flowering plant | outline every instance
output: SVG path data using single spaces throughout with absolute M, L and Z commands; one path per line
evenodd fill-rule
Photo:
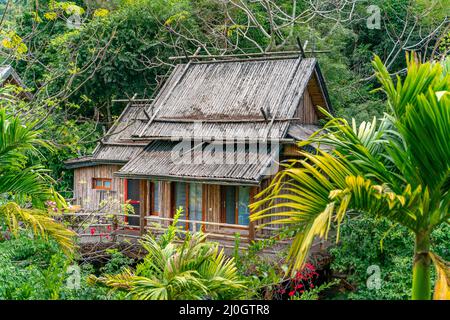
M 297 272 L 294 277 L 290 279 L 282 285 L 279 285 L 278 292 L 282 295 L 287 293 L 290 298 L 301 295 L 306 291 L 315 287 L 314 281 L 318 278 L 319 274 L 316 271 L 316 267 L 310 263 L 306 263 L 302 270 Z

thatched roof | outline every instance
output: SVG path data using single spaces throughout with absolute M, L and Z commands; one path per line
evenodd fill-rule
M 102 140 L 89 160 L 80 159 L 80 164 L 95 163 L 128 163 L 118 174 L 124 176 L 156 177 L 158 173 L 174 179 L 180 177 L 225 179 L 257 182 L 260 178 L 256 172 L 263 171 L 263 168 L 223 167 L 209 168 L 205 166 L 196 168 L 172 166 L 161 160 L 167 160 L 161 149 L 167 148 L 172 143 L 151 143 L 156 140 L 174 141 L 189 137 L 208 141 L 208 139 L 239 139 L 244 137 L 251 140 L 270 140 L 296 139 L 295 134 L 288 135 L 293 118 L 305 91 L 313 83 L 319 91 L 317 103 L 331 110 L 331 106 L 316 59 L 296 57 L 292 58 L 283 57 L 277 59 L 213 61 L 192 62 L 177 65 L 168 79 L 152 102 L 130 102 L 114 125 Z M 76 167 L 77 160 L 68 163 L 72 167 Z

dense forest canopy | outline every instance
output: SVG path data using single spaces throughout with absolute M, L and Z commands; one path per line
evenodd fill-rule
M 45 128 L 45 138 L 57 146 L 55 154 L 48 158 L 47 163 L 61 191 L 70 190 L 70 177 L 63 171 L 63 161 L 69 158 L 89 153 L 105 130 L 110 127 L 125 106 L 112 100 L 130 97 L 135 93 L 140 97 L 149 97 L 161 84 L 173 66 L 182 60 L 170 60 L 171 56 L 191 55 L 200 47 L 200 55 L 298 50 L 298 39 L 309 56 L 316 56 L 319 60 L 336 113 L 346 118 L 355 117 L 358 122 L 383 114 L 384 108 L 383 96 L 371 92 L 376 86 L 370 63 L 374 54 L 379 55 L 392 75 L 402 75 L 405 70 L 405 51 L 418 51 L 423 60 L 440 59 L 448 53 L 450 38 L 448 19 L 448 0 L 425 1 L 395 0 L 356 1 L 272 0 L 115 0 L 107 1 L 1 0 L 0 5 L 0 64 L 11 64 L 21 76 L 34 99 L 9 106 L 10 113 L 19 114 L 28 120 L 38 120 L 37 128 Z

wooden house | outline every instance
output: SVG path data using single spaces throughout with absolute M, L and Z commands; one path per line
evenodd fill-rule
M 136 214 L 128 219 L 128 224 L 143 231 L 149 220 L 170 221 L 178 207 L 184 207 L 181 224 L 187 229 L 201 228 L 221 234 L 228 234 L 237 231 L 254 238 L 253 226 L 249 221 L 249 204 L 253 201 L 254 195 L 267 185 L 278 162 L 297 155 L 295 142 L 306 138 L 313 132 L 320 117 L 317 105 L 332 110 L 324 82 L 316 58 L 305 58 L 298 55 L 252 59 L 210 60 L 191 61 L 176 66 L 168 79 L 151 102 L 132 98 L 116 122 L 98 145 L 92 155 L 67 161 L 66 166 L 74 170 L 74 195 L 76 203 L 86 210 L 98 210 L 103 203 L 114 203 L 111 210 L 121 210 L 121 204 L 126 202 L 132 205 Z M 217 156 L 213 162 L 204 162 L 199 156 L 212 149 L 216 150 L 210 154 Z M 192 161 L 176 162 L 173 155 L 177 148 L 182 149 L 181 154 Z M 182 141 L 189 141 L 187 148 L 180 148 Z M 214 148 L 217 144 L 224 146 L 220 153 Z M 239 158 L 243 161 L 225 161 Z M 248 160 L 257 157 L 257 162 Z

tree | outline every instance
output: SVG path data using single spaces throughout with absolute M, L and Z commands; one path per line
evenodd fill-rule
M 25 124 L 16 116 L 8 115 L 5 108 L 0 108 L 0 220 L 6 224 L 10 232 L 17 236 L 22 226 L 26 226 L 36 234 L 54 237 L 66 252 L 72 251 L 74 246 L 72 239 L 74 233 L 53 219 L 45 209 L 48 201 L 53 201 L 55 209 L 64 205 L 64 200 L 50 186 L 50 179 L 46 174 L 46 170 L 39 164 L 30 165 L 30 155 L 37 152 L 37 146 L 49 148 L 48 144 L 39 138 L 40 131 L 33 130 L 33 124 L 29 123 Z
M 119 275 L 108 275 L 98 278 L 91 276 L 90 283 L 100 283 L 115 290 L 122 290 L 134 299 L 145 300 L 167 300 L 204 299 L 208 298 L 217 299 L 237 299 L 245 287 L 239 279 L 236 266 L 233 259 L 228 259 L 224 254 L 223 249 L 219 251 L 218 244 L 206 241 L 206 236 L 201 233 L 186 233 L 184 239 L 180 239 L 177 235 L 181 228 L 176 226 L 179 213 L 177 213 L 174 222 L 160 238 L 156 239 L 147 234 L 140 242 L 148 253 L 134 271 L 127 269 Z
M 449 298 L 450 271 L 448 263 L 430 251 L 430 234 L 440 223 L 449 223 L 450 187 L 450 145 L 447 140 L 450 135 L 450 76 L 442 65 L 436 62 L 419 63 L 413 55 L 407 58 L 407 74 L 403 82 L 398 76 L 395 84 L 379 57 L 375 57 L 373 64 L 376 75 L 388 100 L 388 111 L 380 121 L 364 122 L 357 128 L 355 122 L 350 125 L 343 119 L 335 118 L 328 114 L 330 119 L 323 129 L 315 133 L 308 141 L 300 143 L 300 147 L 313 143 L 334 148 L 329 153 L 319 150 L 315 153 L 301 151 L 302 160 L 293 160 L 274 179 L 269 187 L 257 196 L 261 199 L 252 205 L 252 221 L 275 216 L 273 223 L 290 224 L 298 231 L 289 255 L 292 260 L 292 272 L 301 268 L 315 236 L 327 237 L 333 221 L 337 224 L 337 241 L 339 241 L 339 226 L 348 210 L 361 212 L 388 219 L 409 229 L 415 236 L 412 299 L 429 299 L 431 294 L 430 265 L 433 260 L 438 274 L 435 289 L 435 298 Z M 283 208 L 281 213 L 269 213 L 273 208 Z M 450 60 L 446 59 L 447 69 Z

